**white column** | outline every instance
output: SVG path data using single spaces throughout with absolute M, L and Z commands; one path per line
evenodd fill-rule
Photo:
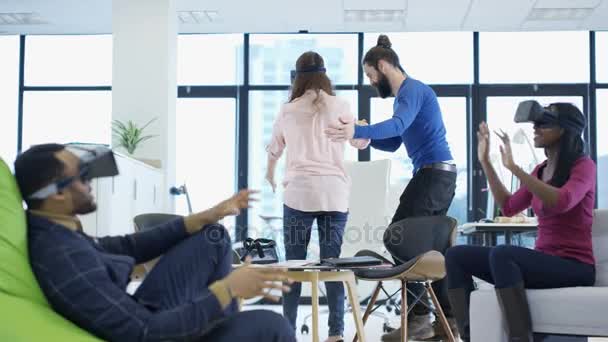
M 174 0 L 113 0 L 113 15 L 112 19 L 113 47 L 112 118 L 124 121 L 131 120 L 141 125 L 156 117 L 158 119 L 148 127 L 147 133 L 159 135 L 155 138 L 147 141 L 134 153 L 137 158 L 160 159 L 164 175 L 164 185 L 162 190 L 163 206 L 167 212 L 173 212 L 174 204 L 168 190 L 175 182 L 175 148 L 176 144 L 175 123 L 177 89 L 176 80 L 177 18 Z M 118 145 L 113 139 L 113 147 Z

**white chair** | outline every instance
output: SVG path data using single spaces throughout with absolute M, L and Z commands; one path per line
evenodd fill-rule
M 608 210 L 595 210 L 592 235 L 594 254 L 596 261 L 596 284 L 592 287 L 582 287 L 530 290 L 526 291 L 531 312 L 533 331 L 537 333 L 608 337 Z M 471 296 L 470 308 L 471 342 L 508 341 L 504 332 L 504 323 L 493 288 L 485 288 L 473 292 Z
M 345 230 L 341 256 L 350 257 L 362 249 L 368 249 L 380 253 L 385 250 L 383 243 L 383 234 L 390 222 L 393 213 L 387 213 L 391 160 L 384 159 L 375 161 L 363 162 L 347 162 L 345 166 L 348 174 L 351 179 L 351 186 L 349 202 L 349 215 Z

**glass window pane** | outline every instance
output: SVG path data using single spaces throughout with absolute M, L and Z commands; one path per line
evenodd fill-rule
M 259 216 L 273 216 L 283 218 L 283 192 L 282 181 L 285 169 L 285 155 L 279 160 L 275 173 L 278 186 L 275 194 L 265 180 L 265 176 L 267 160 L 267 153 L 265 149 L 271 138 L 274 121 L 281 105 L 287 101 L 288 91 L 250 91 L 249 98 L 249 173 L 248 177 L 249 187 L 261 191 L 259 196 L 260 200 L 249 212 L 248 223 L 248 236 L 253 237 L 265 237 L 277 240 L 282 256 L 282 220 L 276 220 L 268 223 Z M 337 95 L 350 102 L 352 114 L 357 116 L 357 91 L 338 91 Z M 357 150 L 347 145 L 345 149 L 345 160 L 357 160 Z M 315 245 L 314 240 L 311 245 Z
M 608 32 L 596 32 L 595 36 L 596 48 L 596 81 L 599 83 L 608 83 Z
M 177 79 L 178 85 L 225 85 L 242 84 L 243 74 L 243 54 L 244 36 L 241 34 L 204 34 L 200 35 L 178 35 L 177 70 Z
M 110 91 L 26 91 L 24 96 L 23 150 L 28 149 L 31 145 L 54 142 L 60 143 L 75 142 L 111 144 L 111 125 L 112 99 Z
M 319 53 L 324 59 L 328 75 L 334 84 L 356 84 L 359 65 L 357 49 L 357 35 L 353 34 L 287 34 L 273 35 L 269 34 L 259 35 L 250 35 L 250 83 L 254 85 L 260 85 L 279 84 L 286 85 L 290 84 L 290 71 L 295 68 L 296 59 L 303 53 L 312 50 Z
M 428 84 L 468 84 L 473 82 L 473 35 L 469 32 L 410 32 L 406 33 L 387 33 L 392 43 L 392 47 L 398 55 L 402 66 L 409 75 Z M 364 54 L 377 43 L 378 33 L 366 33 L 364 39 Z M 369 80 L 364 76 L 364 82 L 369 85 Z
M 458 173 L 456 193 L 448 214 L 461 222 L 467 222 L 467 146 L 466 129 L 467 115 L 466 98 L 439 97 L 438 98 L 447 132 L 447 139 L 458 169 Z M 385 152 L 371 148 L 371 160 L 387 159 L 391 160 L 391 176 L 389 196 L 389 205 L 392 211 L 396 210 L 400 196 L 412 177 L 413 165 L 403 145 L 395 152 Z M 371 101 L 371 123 L 377 123 L 392 117 L 394 99 L 384 99 L 373 97 Z
M 19 74 L 19 36 L 0 36 L 0 56 L 2 56 L 0 63 L 0 103 L 0 119 L 2 123 L 0 126 L 0 156 L 11 168 L 17 152 L 17 140 L 18 96 Z
M 191 200 L 194 212 L 212 207 L 236 192 L 236 98 L 178 98 L 176 112 L 176 180 L 178 185 L 186 184 Z M 189 214 L 185 196 L 176 198 L 176 213 L 183 215 Z M 227 227 L 234 239 L 235 216 L 224 219 L 223 224 Z
M 467 217 L 468 208 L 467 187 L 467 178 L 468 180 L 467 165 L 468 152 L 467 143 L 467 105 L 466 98 L 462 97 L 439 97 L 438 99 L 443 116 L 443 120 L 447 131 L 447 139 L 452 155 L 457 166 L 457 184 L 453 200 L 448 212 L 448 215 L 457 219 L 459 223 L 463 223 L 468 222 Z
M 601 89 L 597 91 L 597 120 L 596 124 L 597 154 L 598 170 L 597 168 L 598 182 L 598 208 L 608 208 L 608 136 L 606 133 L 608 130 L 608 89 Z
M 521 101 L 530 100 L 535 100 L 544 105 L 555 102 L 571 102 L 579 108 L 583 108 L 582 105 L 583 99 L 578 96 L 547 96 L 545 97 L 491 97 L 487 98 L 487 114 L 488 126 L 491 131 L 500 129 L 510 135 L 514 160 L 521 168 L 528 172 L 532 171 L 536 165 L 546 159 L 543 149 L 534 147 L 533 138 L 533 125 L 528 123 L 521 124 L 515 123 L 513 119 L 517 106 Z M 519 181 L 503 166 L 499 149 L 500 144 L 494 134 L 490 139 L 490 159 L 499 177 L 508 190 L 512 192 L 516 191 L 519 187 Z M 492 198 L 489 195 L 487 215 L 490 219 L 495 216 Z
M 589 81 L 589 32 L 579 32 L 488 32 L 480 33 L 480 82 L 485 83 L 585 83 Z
M 56 36 L 51 35 L 47 36 L 27 36 L 25 54 L 25 86 L 95 86 L 112 85 L 112 35 L 86 35 Z

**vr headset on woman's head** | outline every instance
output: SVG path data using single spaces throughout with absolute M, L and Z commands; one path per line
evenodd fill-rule
M 558 113 L 549 110 L 541 105 L 536 101 L 532 100 L 522 102 L 518 105 L 514 119 L 515 122 L 519 123 L 530 122 L 542 127 L 543 126 L 558 126 L 559 122 Z
M 293 83 L 298 73 L 305 73 L 322 72 L 326 72 L 326 67 L 313 66 L 307 68 L 291 70 L 290 77 L 291 75 L 291 83 Z
M 586 126 L 586 119 L 584 115 L 574 104 L 568 103 L 556 103 L 552 104 L 548 107 L 544 107 L 534 100 L 530 100 L 519 103 L 514 119 L 516 123 L 528 122 L 532 122 L 536 127 L 545 128 L 558 126 L 575 134 L 580 135 Z

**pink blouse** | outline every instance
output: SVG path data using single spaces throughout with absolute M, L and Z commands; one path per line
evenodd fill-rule
M 283 181 L 285 205 L 293 209 L 307 212 L 330 211 L 347 212 L 350 186 L 350 180 L 345 170 L 344 163 L 345 143 L 331 141 L 324 132 L 329 125 L 336 122 L 340 119 L 344 122 L 351 122 L 355 120 L 346 101 L 335 96 L 331 96 L 321 90 L 319 94 L 320 98 L 317 104 L 313 103 L 317 92 L 310 90 L 292 102 L 284 104 L 281 108 L 274 123 L 272 138 L 266 149 L 271 159 L 279 159 L 286 148 L 286 169 Z M 356 148 L 363 149 L 369 145 L 369 139 L 353 139 L 349 143 Z

